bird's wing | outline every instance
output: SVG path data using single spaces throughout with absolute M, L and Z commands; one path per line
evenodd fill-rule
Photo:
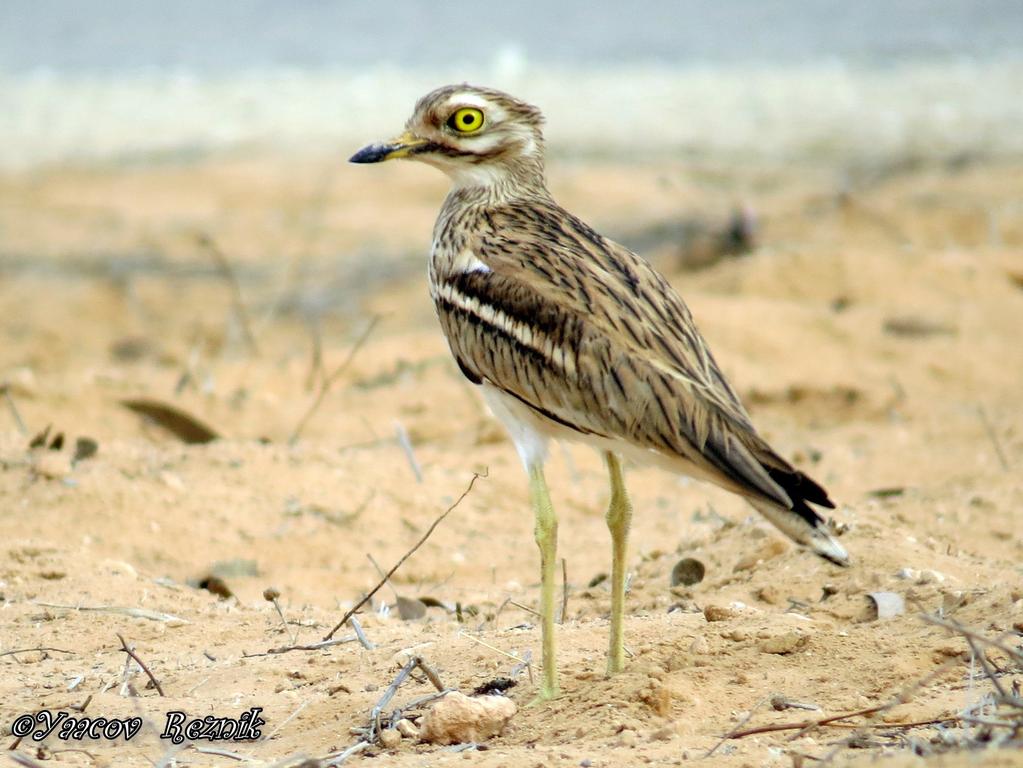
M 689 460 L 728 488 L 790 508 L 804 500 L 832 506 L 824 490 L 777 455 L 755 431 L 743 406 L 717 365 L 681 297 L 645 260 L 600 235 L 556 206 L 507 205 L 484 214 L 468 244 L 473 266 L 436 275 L 434 293 L 440 319 L 457 363 L 471 380 L 489 382 L 548 418 L 582 433 L 624 440 L 636 446 Z

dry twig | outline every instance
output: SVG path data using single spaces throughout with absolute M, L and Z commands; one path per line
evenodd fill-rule
M 189 624 L 187 620 L 174 615 L 142 608 L 111 606 L 88 606 L 64 604 L 56 604 L 33 600 L 33 604 L 45 607 L 70 610 L 99 612 L 124 615 L 134 618 L 139 618 L 176 625 Z
M 355 632 L 357 638 L 363 647 L 368 650 L 372 650 L 376 647 L 367 637 L 357 617 L 353 615 L 349 618 L 349 622 Z
M 287 725 L 292 720 L 303 711 L 310 701 L 310 699 L 306 699 L 283 721 L 276 726 L 275 728 L 262 738 L 262 741 L 269 741 Z
M 264 599 L 272 603 L 283 625 L 293 644 L 297 642 L 297 637 L 288 624 L 279 602 L 280 591 L 273 587 L 267 587 L 263 593 Z
M 522 610 L 534 616 L 538 617 L 541 615 L 538 611 L 516 601 L 509 598 L 505 601 L 509 604 Z
M 28 756 L 20 752 L 14 751 L 7 751 L 7 757 L 17 764 L 26 768 L 46 768 L 43 764 Z
M 24 435 L 28 433 L 27 428 L 21 416 L 10 391 L 10 386 L 5 382 L 0 387 L 0 392 L 4 397 L 8 405 L 8 407 L 15 421 L 20 433 Z
M 204 232 L 198 232 L 196 238 L 197 243 L 210 254 L 231 290 L 233 311 L 242 330 L 247 345 L 254 356 L 259 354 L 259 349 L 252 330 L 251 323 L 243 299 L 239 282 L 229 260 L 210 235 Z
M 955 662 L 949 659 L 936 669 L 906 687 L 891 699 L 887 703 L 847 713 L 798 722 L 769 724 L 743 730 L 735 729 L 724 736 L 725 740 L 738 739 L 757 734 L 789 730 L 798 731 L 791 739 L 799 738 L 814 729 L 827 726 L 836 727 L 846 727 L 839 722 L 854 717 L 867 717 L 880 714 L 911 700 L 913 692 L 923 687 L 950 669 Z
M 1023 664 L 1023 653 L 1007 645 L 1001 637 L 991 638 L 954 620 L 923 614 L 922 620 L 962 636 L 971 650 L 973 659 L 978 661 L 995 692 L 984 695 L 982 702 L 987 702 L 978 716 L 975 705 L 955 715 L 895 724 L 871 722 L 851 724 L 842 722 L 849 719 L 874 717 L 911 700 L 915 692 L 927 685 L 957 663 L 951 659 L 929 674 L 907 686 L 887 703 L 847 713 L 800 722 L 770 724 L 746 729 L 736 728 L 722 739 L 737 739 L 752 735 L 789 730 L 796 731 L 789 740 L 796 739 L 812 730 L 823 727 L 833 727 L 857 729 L 870 728 L 896 732 L 926 726 L 949 726 L 959 723 L 980 725 L 986 729 L 990 740 L 990 728 L 1004 728 L 1009 730 L 1001 744 L 1016 744 L 1023 725 L 1023 701 L 1015 685 L 1010 693 L 999 676 L 1001 672 L 989 661 L 982 646 L 996 649 L 1004 653 L 1016 663 Z M 829 763 L 840 750 L 862 741 L 861 737 L 856 735 L 838 742 L 835 749 L 820 760 L 822 765 Z M 992 701 L 1004 706 L 1000 711 L 988 708 Z
M 326 758 L 320 762 L 318 768 L 333 768 L 342 764 L 351 756 L 372 746 L 370 742 L 364 741 L 360 741 L 333 756 Z
M 1000 464 L 1004 471 L 1009 471 L 1010 467 L 1006 456 L 999 441 L 997 433 L 985 409 L 982 405 L 978 405 L 978 414 L 988 436 L 993 446 Z
M 51 651 L 74 655 L 76 652 L 54 647 L 36 647 L 34 648 L 24 648 L 0 652 L 0 657 L 31 652 L 46 652 Z
M 358 636 L 353 635 L 341 638 L 322 641 L 310 644 L 298 644 L 271 648 L 262 653 L 247 654 L 243 654 L 243 658 L 250 658 L 271 655 L 281 654 L 293 651 L 311 651 L 320 650 L 337 645 L 358 641 Z
M 944 628 L 998 649 L 1013 659 L 1017 663 L 1023 666 L 1023 653 L 998 640 L 990 638 L 967 627 L 952 619 L 944 619 L 928 614 L 922 614 L 921 619 L 926 622 Z
M 129 647 L 121 634 L 116 634 L 121 643 L 121 650 L 126 653 L 129 657 L 135 661 L 147 676 L 161 697 L 166 696 L 159 682 L 141 659 L 136 653 L 133 648 Z
M 371 743 L 375 741 L 381 729 L 380 721 L 383 710 L 390 702 L 400 686 L 416 668 L 421 669 L 440 694 L 448 692 L 442 684 L 436 672 L 419 656 L 415 656 L 406 663 L 380 699 L 371 711 L 370 720 L 365 739 Z
M 404 426 L 400 421 L 395 421 L 394 424 L 397 440 L 405 455 L 408 463 L 416 479 L 417 483 L 422 483 L 423 479 L 421 468 L 415 454 L 410 435 Z
M 309 420 L 319 408 L 332 385 L 344 372 L 351 363 L 358 352 L 367 340 L 379 321 L 379 316 L 374 316 L 366 328 L 353 345 L 348 355 L 336 369 L 328 376 L 322 378 L 316 395 L 313 401 L 294 429 L 288 441 L 292 445 L 296 443 Z
M 192 744 L 191 748 L 198 753 L 205 754 L 227 758 L 242 762 L 256 762 L 255 759 L 244 755 L 226 750 L 213 747 L 205 747 L 199 746 Z
M 760 707 L 767 702 L 769 697 L 765 697 L 759 701 L 753 706 L 732 732 L 722 737 L 703 757 L 705 759 L 711 757 L 725 742 L 731 738 L 737 738 L 733 734 L 735 733 L 749 722 Z
M 439 516 L 433 522 L 416 544 L 401 557 L 398 561 L 384 576 L 373 589 L 354 605 L 330 631 L 323 640 L 330 640 L 336 632 L 382 588 L 411 555 L 415 553 L 426 541 L 437 527 L 465 498 L 472 490 L 477 480 L 482 477 L 486 477 L 486 474 L 474 473 L 463 493 Z

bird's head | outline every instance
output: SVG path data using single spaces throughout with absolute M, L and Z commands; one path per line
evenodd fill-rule
M 349 159 L 354 163 L 373 163 L 400 158 L 419 160 L 442 170 L 452 177 L 457 187 L 486 187 L 502 185 L 507 182 L 530 185 L 543 185 L 543 116 L 537 108 L 496 90 L 462 84 L 438 88 L 419 100 L 401 135 L 387 142 L 372 144 L 362 149 Z

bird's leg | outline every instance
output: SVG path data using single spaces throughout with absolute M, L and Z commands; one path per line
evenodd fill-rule
M 557 550 L 557 520 L 551 501 L 541 465 L 535 464 L 529 467 L 530 495 L 535 515 L 535 540 L 540 551 L 542 592 L 540 608 L 542 636 L 542 680 L 539 698 L 543 700 L 553 699 L 558 693 L 557 674 L 555 655 L 554 614 L 556 550 Z
M 624 664 L 623 622 L 625 594 L 625 570 L 628 534 L 632 515 L 632 507 L 626 492 L 620 461 L 614 453 L 607 452 L 605 457 L 610 477 L 611 497 L 606 517 L 607 524 L 612 538 L 612 560 L 610 638 L 607 666 L 608 675 L 622 671 Z

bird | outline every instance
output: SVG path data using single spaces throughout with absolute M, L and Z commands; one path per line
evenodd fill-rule
M 624 480 L 623 463 L 650 464 L 717 485 L 740 495 L 786 536 L 835 564 L 848 565 L 849 555 L 815 507 L 835 508 L 825 489 L 778 454 L 756 430 L 737 393 L 724 376 L 680 294 L 647 260 L 599 233 L 555 202 L 546 184 L 543 113 L 536 107 L 497 89 L 458 83 L 438 88 L 420 98 L 399 137 L 365 146 L 350 158 L 351 163 L 367 164 L 399 159 L 416 160 L 444 171 L 452 181 L 434 227 L 428 270 L 429 289 L 443 333 L 460 372 L 475 385 L 508 432 L 526 472 L 540 558 L 542 670 L 538 700 L 559 696 L 554 615 L 557 521 L 543 469 L 551 439 L 587 443 L 601 453 L 609 475 L 610 499 L 605 518 L 612 540 L 611 602 L 607 670 L 610 676 L 624 669 L 624 621 L 627 544 L 633 511 Z

